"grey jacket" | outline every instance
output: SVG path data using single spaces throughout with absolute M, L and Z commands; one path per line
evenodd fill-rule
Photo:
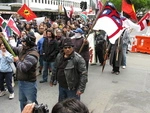
M 25 51 L 22 50 L 22 47 L 13 47 L 14 52 L 19 56 L 19 61 L 16 62 L 17 69 L 16 74 L 18 80 L 20 81 L 24 81 L 35 82 L 36 80 L 36 70 L 39 57 L 39 55 L 37 51 L 36 47 L 33 47 Z
M 78 53 L 74 52 L 71 56 L 71 58 L 72 59 L 68 60 L 68 62 L 64 70 L 65 75 L 69 91 L 71 89 L 76 89 L 82 92 L 84 92 L 86 86 L 87 80 L 87 73 L 85 60 Z M 61 58 L 63 57 L 63 54 L 58 54 L 57 58 L 56 59 L 54 69 L 52 73 L 52 76 L 50 81 L 52 82 L 50 83 L 55 83 L 53 82 L 57 81 L 57 68 Z

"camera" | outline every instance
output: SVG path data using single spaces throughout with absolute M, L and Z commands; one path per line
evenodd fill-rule
M 33 113 L 49 113 L 49 110 L 47 105 L 39 104 L 40 105 L 35 105 L 33 109 Z
M 36 103 L 33 109 L 33 112 L 31 113 L 49 113 L 49 110 L 47 105 L 45 105 L 42 103 L 43 104 L 39 104 L 37 105 Z M 32 101 L 28 101 L 27 104 L 29 104 L 34 103 Z

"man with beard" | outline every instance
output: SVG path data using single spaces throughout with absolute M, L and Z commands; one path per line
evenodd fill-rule
M 58 48 L 60 51 L 60 53 L 63 47 L 63 42 L 65 38 L 65 37 L 62 36 L 62 30 L 61 29 L 57 29 L 55 39 L 56 39 L 58 44 Z
M 36 68 L 39 57 L 39 55 L 36 48 L 35 43 L 36 38 L 35 37 L 33 33 L 32 32 L 26 35 L 28 36 L 26 37 L 22 40 L 22 46 L 20 47 L 12 47 L 14 51 L 18 56 L 14 57 L 14 61 L 16 62 L 17 72 L 16 71 L 16 76 L 18 80 L 19 94 L 19 98 L 21 110 L 22 111 L 24 107 L 27 103 L 28 102 L 35 102 L 37 105 L 37 92 L 36 75 Z
M 53 72 L 54 65 L 54 62 L 57 55 L 59 51 L 58 48 L 58 44 L 56 40 L 55 41 L 55 37 L 52 31 L 51 30 L 47 30 L 46 33 L 46 38 L 44 40 L 42 48 L 43 56 L 43 75 L 42 73 L 43 78 L 40 82 L 40 83 L 44 83 L 47 82 L 48 78 L 48 71 L 50 68 Z

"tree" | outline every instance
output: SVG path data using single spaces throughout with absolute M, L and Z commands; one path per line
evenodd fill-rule
M 150 11 L 150 0 L 131 0 L 131 1 L 134 5 L 135 10 L 138 17 L 140 15 L 141 18 L 149 9 Z M 122 0 L 108 0 L 113 3 L 118 11 L 121 12 Z M 105 0 L 103 0 L 103 3 L 107 1 Z
M 140 9 L 143 8 L 150 9 L 150 0 L 132 0 L 130 1 L 134 4 L 135 10 L 135 11 Z M 110 0 L 110 2 L 112 2 L 115 6 L 118 11 L 121 11 L 121 8 L 122 0 Z M 105 0 L 105 1 L 106 1 L 107 0 Z

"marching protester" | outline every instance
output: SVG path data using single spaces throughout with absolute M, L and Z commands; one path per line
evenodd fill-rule
M 14 51 L 18 56 L 14 57 L 14 61 L 16 62 L 17 69 L 16 76 L 18 81 L 19 93 L 19 98 L 21 111 L 22 111 L 24 107 L 27 103 L 28 101 L 32 102 L 36 102 L 34 103 L 38 104 L 37 99 L 37 86 L 36 79 L 37 81 L 36 74 L 37 64 L 39 57 L 39 55 L 36 48 L 35 44 L 36 38 L 32 32 L 31 32 L 27 34 L 27 38 L 26 36 L 22 41 L 22 47 L 12 47 Z
M 0 97 L 4 96 L 5 94 L 6 96 L 6 93 L 4 85 L 4 80 L 6 83 L 6 85 L 10 94 L 9 95 L 9 99 L 13 99 L 14 97 L 14 91 L 12 85 L 12 81 L 13 71 L 11 67 L 10 63 L 13 63 L 14 61 L 13 55 L 9 53 L 6 49 L 5 45 L 1 42 L 0 45 Z
M 74 50 L 80 54 L 84 59 L 86 63 L 86 68 L 88 71 L 89 59 L 89 44 L 88 40 L 84 38 L 84 33 L 82 29 L 80 28 L 76 28 L 78 29 L 74 30 L 75 34 L 72 39 L 72 41 L 74 45 Z M 82 50 L 80 50 L 82 46 L 83 43 L 83 47 Z
M 34 33 L 36 38 L 37 46 L 38 51 L 40 56 L 39 59 L 39 74 L 41 74 L 43 67 L 43 55 L 42 48 L 45 37 L 46 37 L 46 33 L 45 29 L 43 25 L 39 25 L 38 30 L 38 32 Z M 45 36 L 44 37 L 44 35 L 45 35 Z
M 43 43 L 46 37 L 46 31 L 44 31 L 43 36 L 44 37 L 41 37 L 37 43 L 37 49 L 40 56 L 39 59 L 39 74 L 43 73 L 42 72 L 43 66 L 43 50 L 42 52 L 43 48 L 42 50 Z
M 63 37 L 62 30 L 61 29 L 57 29 L 55 39 L 57 40 L 59 52 L 60 50 L 60 53 L 63 47 L 63 45 L 64 39 L 67 37 Z
M 41 81 L 39 82 L 42 83 L 47 82 L 48 80 L 48 71 L 49 69 L 53 70 L 54 66 L 54 62 L 57 55 L 59 51 L 58 48 L 58 44 L 56 40 L 55 41 L 55 37 L 52 31 L 51 30 L 47 30 L 46 33 L 46 38 L 44 40 L 42 48 L 43 56 L 43 70 L 42 77 L 43 77 Z
M 122 37 L 123 39 L 122 50 L 123 48 L 122 53 L 123 53 L 122 60 L 121 64 L 123 69 L 127 68 L 126 67 L 126 57 L 128 46 L 128 44 L 130 44 L 129 29 L 130 28 L 126 29 L 125 30 Z
M 54 67 L 51 78 L 50 82 L 50 86 L 56 85 L 56 81 L 58 81 L 59 85 L 59 96 L 58 100 L 59 102 L 65 100 L 67 98 L 75 98 L 80 100 L 80 96 L 84 91 L 86 86 L 87 80 L 87 73 L 85 60 L 83 59 L 81 55 L 74 51 L 73 46 L 74 46 L 70 38 L 68 38 L 64 40 L 63 48 L 63 52 L 58 54 L 56 59 Z
M 110 54 L 109 52 L 110 55 L 110 64 L 113 68 L 111 73 L 114 74 L 118 75 L 120 72 L 120 68 L 122 60 L 122 47 L 123 41 L 122 40 L 122 36 L 120 36 L 115 42 L 115 44 L 113 44 L 109 45 L 111 44 L 107 45 L 111 47 L 107 47 L 111 49 L 109 50 Z
M 97 31 L 96 30 L 95 39 L 95 52 L 96 62 L 99 61 L 101 67 L 103 65 L 104 59 L 104 54 L 106 47 L 106 42 L 105 37 L 106 33 L 102 33 L 102 31 L 101 30 Z M 98 61 L 97 59 L 98 57 Z

